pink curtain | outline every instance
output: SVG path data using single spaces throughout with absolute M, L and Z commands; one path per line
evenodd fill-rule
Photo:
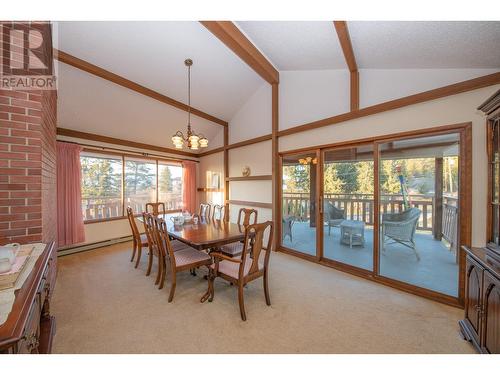
M 183 187 L 183 201 L 184 209 L 192 213 L 196 213 L 196 163 L 191 161 L 182 161 L 183 171 L 183 181 L 182 179 Z
M 79 243 L 85 241 L 83 217 L 81 207 L 81 174 L 80 153 L 82 149 L 79 145 L 61 142 L 57 142 L 57 205 L 58 221 L 57 225 L 59 246 L 64 246 Z

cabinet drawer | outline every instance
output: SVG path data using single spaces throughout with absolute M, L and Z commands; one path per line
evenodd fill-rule
M 35 298 L 30 310 L 24 332 L 23 337 L 18 343 L 17 353 L 21 354 L 25 354 L 38 353 L 39 340 L 40 332 L 40 314 L 41 308 L 39 298 Z

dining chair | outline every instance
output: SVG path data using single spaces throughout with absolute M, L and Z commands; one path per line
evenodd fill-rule
M 209 267 L 212 262 L 212 258 L 206 253 L 187 246 L 183 249 L 175 251 L 170 240 L 166 223 L 162 218 L 156 218 L 156 230 L 157 242 L 159 245 L 162 255 L 162 274 L 160 280 L 160 290 L 164 284 L 167 267 L 170 269 L 171 284 L 168 302 L 172 302 L 176 287 L 176 277 L 177 273 L 188 270 L 191 270 L 203 266 Z
M 146 232 L 146 236 L 149 244 L 149 254 L 148 267 L 146 272 L 146 276 L 150 275 L 155 256 L 158 257 L 158 271 L 157 278 L 154 285 L 159 284 L 161 276 L 163 271 L 164 257 L 162 250 L 164 245 L 160 243 L 157 233 L 157 217 L 153 214 L 143 212 L 143 220 Z M 188 248 L 189 246 L 179 241 L 174 241 L 171 246 L 174 252 L 182 250 Z M 159 285 L 160 290 L 164 285 Z
M 237 224 L 244 229 L 249 225 L 257 223 L 258 211 L 254 209 L 244 208 L 239 209 Z M 232 257 L 238 256 L 242 253 L 243 249 L 243 245 L 244 241 L 239 241 L 222 246 L 217 250 L 226 255 Z
M 137 268 L 139 264 L 141 258 L 143 246 L 148 248 L 149 244 L 146 233 L 140 233 L 136 224 L 132 208 L 128 205 L 127 210 L 127 217 L 131 228 L 133 239 L 133 247 L 132 256 L 130 261 L 133 262 L 136 253 L 137 251 L 137 259 L 135 264 L 135 268 Z
M 212 220 L 218 220 L 228 222 L 229 215 L 228 212 L 228 205 L 219 205 L 215 204 L 213 208 L 212 216 Z
M 207 203 L 205 204 L 201 203 L 203 204 L 200 204 L 199 215 L 200 219 L 203 218 L 210 218 L 211 206 L 211 205 Z
M 266 303 L 269 307 L 271 304 L 268 285 L 269 271 L 269 261 L 273 239 L 273 221 L 268 221 L 263 223 L 248 225 L 245 230 L 245 237 L 243 251 L 239 258 L 231 258 L 219 252 L 211 252 L 214 262 L 209 268 L 208 287 L 207 293 L 202 297 L 201 302 L 209 301 L 213 301 L 215 292 L 214 287 L 214 282 L 217 277 L 221 277 L 238 287 L 238 297 L 241 319 L 246 321 L 246 315 L 244 305 L 244 289 L 245 285 L 252 281 L 262 277 Z M 266 234 L 268 236 L 266 245 L 264 245 Z
M 148 202 L 150 203 L 146 203 L 146 211 L 147 213 L 151 213 L 156 216 L 160 214 L 161 213 L 165 213 L 165 203 L 163 202 Z M 159 209 L 161 205 L 162 209 L 161 212 Z

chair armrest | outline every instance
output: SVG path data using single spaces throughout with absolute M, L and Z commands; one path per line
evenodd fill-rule
M 418 220 L 412 219 L 407 219 L 409 220 L 401 221 L 383 221 L 382 223 L 383 225 L 392 226 L 404 226 L 409 224 L 415 221 L 415 222 Z
M 213 252 L 209 254 L 213 257 L 229 261 L 236 263 L 241 263 L 241 259 L 232 258 L 225 255 L 221 253 L 217 252 Z

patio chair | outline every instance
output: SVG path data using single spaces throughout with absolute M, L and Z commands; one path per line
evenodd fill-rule
M 331 202 L 327 202 L 326 204 L 325 211 L 325 217 L 328 224 L 328 235 L 330 235 L 331 229 L 333 227 L 338 227 L 345 219 L 345 211 L 334 206 Z
M 414 207 L 412 208 L 400 213 L 384 213 L 382 216 L 382 250 L 385 250 L 386 241 L 394 241 L 390 243 L 398 243 L 410 248 L 413 250 L 418 261 L 421 260 L 414 241 L 414 236 L 419 218 L 421 213 L 420 209 Z
M 292 231 L 293 224 L 294 224 L 296 220 L 295 216 L 287 216 L 282 218 L 282 224 L 283 240 L 284 240 L 287 235 L 290 237 L 290 242 L 293 242 Z

